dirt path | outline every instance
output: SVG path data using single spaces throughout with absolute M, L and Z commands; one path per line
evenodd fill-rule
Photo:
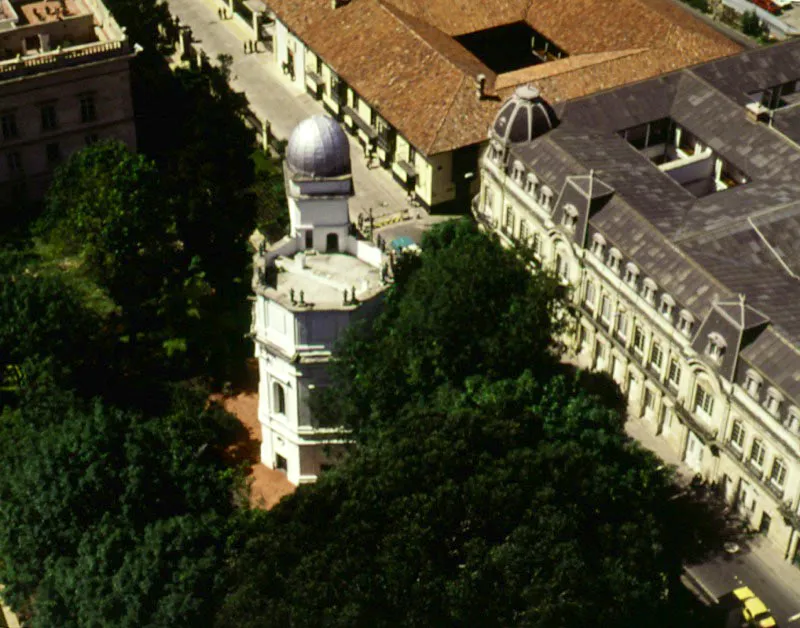
M 214 396 L 214 401 L 221 401 L 226 410 L 237 417 L 247 430 L 249 440 L 238 444 L 246 453 L 246 457 L 251 462 L 250 481 L 250 500 L 253 507 L 269 509 L 277 503 L 286 495 L 293 493 L 296 487 L 290 483 L 283 472 L 270 469 L 259 461 L 259 455 L 261 440 L 261 429 L 257 418 L 258 402 L 258 395 L 253 392 L 243 392 L 236 395 L 226 397 Z

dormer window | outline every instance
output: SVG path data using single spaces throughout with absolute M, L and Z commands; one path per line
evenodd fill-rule
M 712 332 L 708 337 L 708 342 L 706 346 L 706 355 L 716 362 L 720 362 L 723 356 L 727 346 L 725 339 L 717 332 Z
M 564 211 L 562 219 L 562 223 L 565 228 L 570 231 L 575 231 L 578 219 L 578 211 L 576 207 L 572 204 L 568 204 L 564 207 Z
M 529 172 L 526 177 L 526 181 L 525 190 L 528 194 L 535 195 L 538 184 L 538 178 L 533 172 Z
M 774 388 L 770 387 L 767 391 L 766 397 L 764 405 L 767 410 L 771 415 L 776 416 L 779 414 L 781 403 L 783 400 L 783 395 Z
M 591 250 L 593 254 L 602 260 L 606 246 L 606 241 L 604 237 L 598 233 L 594 233 L 592 241 L 592 246 Z
M 522 185 L 524 176 L 524 167 L 522 163 L 518 160 L 514 162 L 512 169 L 512 176 L 515 182 Z
M 789 410 L 788 415 L 786 422 L 786 427 L 791 431 L 796 434 L 800 434 L 800 409 L 792 405 Z
M 490 145 L 490 159 L 498 163 L 502 161 L 504 153 L 503 146 L 498 142 L 493 141 Z
M 624 281 L 635 290 L 637 289 L 637 283 L 639 275 L 639 270 L 637 266 L 630 262 L 626 265 Z
M 644 298 L 648 303 L 653 304 L 655 303 L 655 297 L 657 289 L 657 285 L 653 280 L 649 278 L 645 278 L 642 283 L 642 294 Z
M 673 298 L 668 294 L 662 294 L 659 310 L 660 314 L 669 320 L 671 320 L 673 310 L 675 306 L 675 302 Z
M 758 399 L 763 380 L 761 376 L 756 372 L 751 369 L 747 371 L 745 379 L 744 387 L 747 393 L 754 398 Z
M 682 310 L 680 314 L 678 325 L 678 330 L 686 336 L 690 338 L 692 333 L 694 324 L 694 318 L 691 313 L 686 310 Z
M 544 185 L 541 188 L 539 202 L 545 210 L 550 211 L 551 207 L 552 200 L 553 194 L 552 190 L 548 186 Z
M 608 265 L 611 271 L 619 275 L 622 259 L 622 254 L 617 248 L 613 247 L 609 250 Z

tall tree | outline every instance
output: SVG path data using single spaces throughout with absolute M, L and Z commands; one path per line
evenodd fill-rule
M 4 595 L 16 609 L 33 618 L 32 626 L 141 625 L 207 625 L 212 611 L 212 588 L 223 557 L 232 514 L 235 475 L 225 467 L 221 454 L 232 429 L 226 417 L 195 393 L 184 392 L 177 396 L 170 415 L 149 419 L 95 402 L 87 406 L 71 395 L 48 386 L 33 390 L 17 410 L 5 412 L 0 423 L 0 459 L 4 468 L 0 480 L 0 574 L 7 587 Z
M 352 328 L 331 366 L 334 384 L 320 399 L 316 410 L 321 419 L 355 429 L 383 427 L 368 417 L 387 417 L 390 410 L 426 396 L 442 384 L 462 385 L 469 376 L 481 374 L 494 380 L 516 375 L 528 368 L 547 374 L 555 368 L 560 349 L 554 340 L 570 321 L 562 287 L 551 274 L 544 272 L 530 273 L 530 261 L 526 255 L 501 247 L 495 237 L 480 233 L 472 222 L 463 219 L 439 225 L 425 235 L 420 256 L 411 255 L 400 261 L 396 282 L 386 298 L 383 311 L 374 322 Z

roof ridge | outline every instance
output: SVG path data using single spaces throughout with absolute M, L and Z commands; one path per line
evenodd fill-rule
M 462 76 L 458 87 L 454 91 L 452 97 L 433 134 L 428 151 L 436 143 L 439 133 L 448 117 L 457 97 L 459 96 L 461 89 L 466 79 L 466 76 Z
M 638 47 L 615 51 L 601 51 L 580 53 L 557 60 L 525 67 L 497 75 L 494 86 L 502 82 L 500 78 L 534 68 L 541 68 L 550 72 L 532 80 L 545 80 L 554 77 L 561 77 L 590 68 L 594 68 L 652 50 L 648 47 Z M 567 65 L 571 61 L 582 60 L 587 59 L 587 63 L 577 65 L 567 69 L 561 69 L 558 64 L 564 61 L 563 65 Z M 508 89 L 519 84 L 511 83 L 498 88 L 495 86 L 495 92 L 499 89 Z M 592 57 L 605 57 L 597 61 L 591 62 Z
M 387 0 L 374 0 L 382 9 L 388 13 L 395 19 L 402 23 L 413 35 L 417 39 L 422 41 L 425 45 L 443 59 L 461 74 L 465 74 L 462 68 L 446 54 L 441 51 L 415 29 L 410 22 L 413 20 L 423 23 L 428 27 L 437 31 L 447 38 L 452 40 L 456 43 L 455 38 L 449 35 L 437 27 L 421 18 L 414 16 L 396 6 Z M 465 48 L 466 52 L 474 57 L 480 64 L 484 66 L 489 73 L 494 74 L 484 63 Z

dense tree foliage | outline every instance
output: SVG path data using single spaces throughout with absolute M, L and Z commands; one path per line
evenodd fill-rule
M 405 256 L 397 272 L 398 282 L 386 300 L 384 311 L 374 323 L 354 328 L 338 354 L 332 368 L 334 384 L 320 400 L 316 409 L 320 417 L 359 430 L 363 419 L 369 429 L 384 427 L 380 417 L 388 418 L 394 409 L 414 400 L 423 400 L 441 384 L 462 385 L 470 375 L 483 375 L 491 379 L 512 377 L 529 368 L 542 375 L 553 371 L 560 350 L 552 338 L 562 332 L 568 321 L 562 286 L 545 271 L 531 275 L 527 260 L 481 233 L 467 219 L 444 224 L 426 235 L 421 256 Z
M 691 532 L 683 522 L 680 536 L 673 532 L 678 516 L 671 472 L 626 437 L 613 383 L 557 364 L 558 346 L 552 336 L 567 324 L 567 307 L 552 276 L 529 272 L 529 260 L 503 249 L 497 242 L 463 221 L 434 229 L 424 242 L 420 258 L 408 260 L 375 323 L 345 338 L 337 364 L 336 383 L 322 398 L 322 407 L 354 424 L 355 442 L 346 461 L 311 487 L 303 487 L 269 513 L 253 515 L 227 576 L 228 589 L 217 625 L 258 626 L 689 626 L 673 596 Z
M 205 408 L 205 397 L 187 390 L 178 390 L 171 411 L 162 417 L 147 418 L 109 407 L 98 400 L 88 404 L 47 385 L 31 388 L 18 410 L 6 410 L 0 421 L 0 517 L 3 523 L 0 533 L 0 579 L 8 585 L 4 594 L 16 608 L 33 617 L 32 626 L 141 625 L 206 625 L 212 609 L 212 587 L 221 563 L 234 505 L 235 474 L 224 466 L 221 451 L 233 432 L 227 416 L 212 408 Z
M 0 253 L 0 358 L 0 381 L 5 380 L 7 386 L 16 388 L 24 364 L 35 364 L 40 368 L 47 367 L 57 380 L 68 385 L 76 385 L 84 378 L 90 376 L 102 356 L 98 332 L 101 319 L 97 312 L 86 307 L 87 296 L 78 292 L 77 287 L 69 284 L 60 272 L 31 271 L 28 266 L 31 255 L 16 251 L 3 249 Z

